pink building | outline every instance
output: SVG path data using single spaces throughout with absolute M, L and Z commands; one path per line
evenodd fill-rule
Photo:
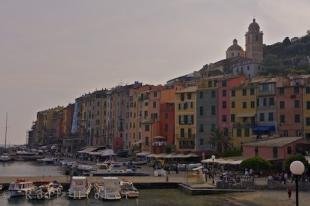
M 218 88 L 217 103 L 218 101 L 217 108 L 218 113 L 217 120 L 217 127 L 223 131 L 225 135 L 229 135 L 228 132 L 231 127 L 232 127 L 230 119 L 231 115 L 230 110 L 231 107 L 230 102 L 230 97 L 231 89 L 238 86 L 239 85 L 243 82 L 244 82 L 246 78 L 242 75 L 237 75 L 239 76 L 234 76 L 226 78 L 220 79 L 218 82 Z
M 280 84 L 282 85 L 277 84 L 276 99 L 277 116 L 278 130 L 279 136 L 285 136 L 283 137 L 294 136 L 302 136 L 303 108 L 302 110 L 303 104 L 303 89 L 302 84 L 297 81 L 293 80 L 287 80 Z
M 243 145 L 243 156 L 247 158 L 258 156 L 262 157 L 263 159 L 270 160 L 283 160 L 287 158 L 288 156 L 296 154 L 296 145 L 305 143 L 303 138 L 301 137 L 279 137 L 281 138 L 276 138 L 248 143 Z

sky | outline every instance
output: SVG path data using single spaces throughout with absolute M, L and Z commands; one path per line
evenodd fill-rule
M 8 144 L 22 144 L 26 142 L 26 133 L 37 116 L 35 112 L 59 105 L 65 106 L 81 95 L 96 89 L 109 88 L 121 84 L 131 83 L 137 80 L 144 83 L 157 84 L 163 84 L 168 80 L 200 69 L 203 65 L 217 61 L 225 58 L 225 51 L 232 43 L 233 38 L 237 38 L 240 45 L 244 47 L 244 35 L 253 18 L 259 23 L 264 33 L 264 43 L 269 44 L 281 41 L 287 36 L 291 37 L 304 35 L 310 28 L 310 0 L 304 0 L 152 0 L 7 0 L 0 0 L 0 144 L 4 143 L 5 119 L 5 113 L 8 112 Z

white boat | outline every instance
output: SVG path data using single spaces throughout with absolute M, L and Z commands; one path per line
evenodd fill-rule
M 11 183 L 9 186 L 8 193 L 9 191 L 9 198 L 24 196 L 28 193 L 36 188 L 33 183 L 34 182 L 31 182 L 23 180 L 18 180 L 16 181 Z
M 139 191 L 135 188 L 137 187 L 134 187 L 133 183 L 128 181 L 121 181 L 120 184 L 121 189 L 120 193 L 122 197 L 129 198 L 135 198 L 139 197 Z
M 50 199 L 53 197 L 57 196 L 61 196 L 63 187 L 62 186 L 61 184 L 56 181 L 43 185 L 42 185 L 27 193 L 27 199 L 34 200 L 39 200 Z
M 11 158 L 8 154 L 4 153 L 4 154 L 0 156 L 0 162 L 6 162 L 11 160 Z
M 77 164 L 77 169 L 83 171 L 90 171 L 97 170 L 93 167 L 95 166 L 90 165 L 80 164 L 78 166 Z
M 92 187 L 90 183 L 88 181 L 86 177 L 80 176 L 73 176 L 71 179 L 70 187 L 68 193 L 68 197 L 74 199 L 78 199 L 87 198 L 90 192 Z
M 110 200 L 119 200 L 121 199 L 120 190 L 120 182 L 118 178 L 119 177 L 103 177 L 102 182 L 97 183 L 94 185 L 95 189 L 95 196 L 97 199 Z
M 0 184 L 0 191 L 4 190 L 3 189 L 3 185 Z

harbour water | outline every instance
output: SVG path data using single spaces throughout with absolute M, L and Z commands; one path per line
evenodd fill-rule
M 152 189 L 147 190 L 141 190 L 139 199 L 124 199 L 117 201 L 108 201 L 97 200 L 93 198 L 81 200 L 71 200 L 64 196 L 55 199 L 49 200 L 39 200 L 35 201 L 31 200 L 27 200 L 24 198 L 9 200 L 7 198 L 7 194 L 5 193 L 1 194 L 0 199 L 0 205 L 3 206 L 19 206 L 30 206 L 34 205 L 39 206 L 85 206 L 100 206 L 98 205 L 116 206 L 178 206 L 192 205 L 199 206 L 211 206 L 234 205 L 228 203 L 225 195 L 219 196 L 194 196 L 186 195 L 178 190 L 176 189 Z
M 53 176 L 62 175 L 63 173 L 62 169 L 58 166 L 52 165 L 45 165 L 32 161 L 25 161 L 27 162 L 19 161 L 14 161 L 10 162 L 0 162 L 0 175 L 3 176 L 21 176 L 19 177 L 26 176 Z

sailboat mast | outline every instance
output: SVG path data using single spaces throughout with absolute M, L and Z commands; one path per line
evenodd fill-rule
M 7 129 L 8 117 L 8 113 L 6 113 L 6 120 L 5 133 L 5 148 L 6 150 L 7 138 Z

